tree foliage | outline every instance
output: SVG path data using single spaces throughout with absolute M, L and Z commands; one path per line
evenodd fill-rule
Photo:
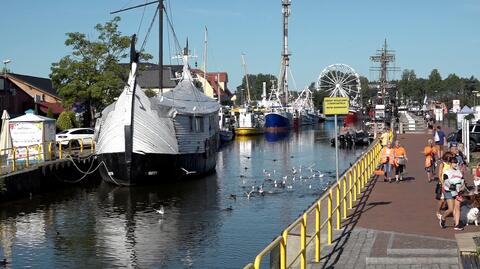
M 56 125 L 58 129 L 63 131 L 64 130 L 70 129 L 76 127 L 78 127 L 78 125 L 76 121 L 74 112 L 70 111 L 63 111 L 59 116 L 56 122 Z
M 260 100 L 262 95 L 263 87 L 263 82 L 266 82 L 267 96 L 268 96 L 272 87 L 277 87 L 277 80 L 276 76 L 269 74 L 265 74 L 259 73 L 261 74 L 248 74 L 248 79 L 250 91 L 250 96 L 251 100 Z M 242 80 L 242 84 L 237 87 L 237 98 L 239 98 L 242 104 L 246 98 L 247 83 L 246 82 L 246 76 L 244 76 Z
M 454 74 L 450 74 L 443 80 L 438 69 L 433 69 L 429 75 L 428 79 L 418 78 L 415 74 L 414 70 L 409 70 L 407 69 L 403 71 L 401 80 L 398 83 L 400 94 L 405 103 L 410 103 L 417 102 L 422 104 L 425 96 L 432 100 L 443 102 L 450 104 L 453 99 L 459 99 L 462 105 L 466 105 L 473 106 L 475 101 L 472 97 L 474 91 L 480 91 L 480 84 L 479 80 L 472 76 L 469 78 L 462 78 Z
M 85 34 L 77 32 L 67 33 L 67 38 L 64 44 L 72 48 L 72 53 L 60 59 L 60 61 L 52 64 L 50 77 L 54 86 L 58 91 L 59 95 L 63 98 L 63 106 L 69 110 L 74 103 L 81 102 L 85 107 L 87 112 L 84 115 L 84 126 L 90 126 L 94 115 L 96 111 L 102 109 L 109 104 L 121 93 L 127 74 L 119 63 L 120 60 L 127 58 L 131 38 L 127 36 L 123 36 L 118 30 L 118 24 L 121 17 L 116 17 L 104 24 L 97 24 L 94 29 L 99 36 L 94 40 L 90 40 Z M 152 57 L 142 53 L 144 59 L 148 59 Z

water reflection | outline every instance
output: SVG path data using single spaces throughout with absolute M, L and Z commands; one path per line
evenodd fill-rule
M 25 200 L 2 205 L 0 209 L 0 258 L 4 257 L 12 262 L 12 267 L 86 267 L 99 268 L 110 267 L 171 268 L 238 268 L 248 262 L 307 206 L 316 199 L 334 176 L 333 163 L 333 148 L 325 142 L 334 130 L 327 125 L 322 125 L 315 129 L 303 129 L 273 142 L 266 135 L 236 140 L 218 153 L 217 173 L 204 178 L 152 186 L 121 188 L 101 183 L 93 183 L 47 194 L 34 196 L 32 200 Z M 346 169 L 363 150 L 340 150 L 341 169 Z M 256 195 L 247 200 L 245 193 L 262 185 L 266 192 L 265 196 Z M 163 216 L 154 210 L 164 206 L 165 212 Z M 313 169 L 321 171 L 322 177 L 314 176 Z M 292 167 L 298 171 L 293 181 Z M 285 180 L 284 186 L 277 184 Z

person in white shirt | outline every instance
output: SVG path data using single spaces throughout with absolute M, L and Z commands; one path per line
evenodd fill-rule
M 440 226 L 445 229 L 445 217 L 453 213 L 455 225 L 454 230 L 463 230 L 459 223 L 460 217 L 460 205 L 463 200 L 463 197 L 460 193 L 465 187 L 463 175 L 459 169 L 458 165 L 458 161 L 455 157 L 451 157 L 450 161 L 451 165 L 451 168 L 444 170 L 444 176 L 443 193 L 448 206 L 448 210 L 444 212 L 440 220 Z

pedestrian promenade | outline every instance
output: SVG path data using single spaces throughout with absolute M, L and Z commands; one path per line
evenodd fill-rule
M 446 230 L 440 228 L 435 213 L 437 202 L 434 198 L 435 182 L 428 183 L 424 167 L 424 160 L 423 149 L 431 135 L 427 133 L 400 134 L 397 138 L 407 151 L 408 161 L 404 181 L 397 183 L 391 183 L 383 182 L 383 177 L 371 180 L 366 186 L 360 199 L 349 213 L 349 217 L 342 222 L 342 229 L 335 233 L 335 239 L 331 245 L 327 245 L 321 249 L 322 257 L 320 263 L 310 262 L 306 268 L 434 268 L 459 268 L 456 242 L 454 238 L 453 219 L 448 217 Z M 471 232 L 480 231 L 479 227 L 470 224 L 463 232 Z M 466 182 L 472 184 L 472 178 L 467 175 Z

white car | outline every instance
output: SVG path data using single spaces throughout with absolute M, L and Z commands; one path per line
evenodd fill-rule
M 90 128 L 72 128 L 74 129 L 69 129 L 56 134 L 56 139 L 57 143 L 59 143 L 63 145 L 68 145 L 71 140 L 72 146 L 79 146 L 82 140 L 84 146 L 89 146 L 93 143 L 94 133 L 94 129 Z

